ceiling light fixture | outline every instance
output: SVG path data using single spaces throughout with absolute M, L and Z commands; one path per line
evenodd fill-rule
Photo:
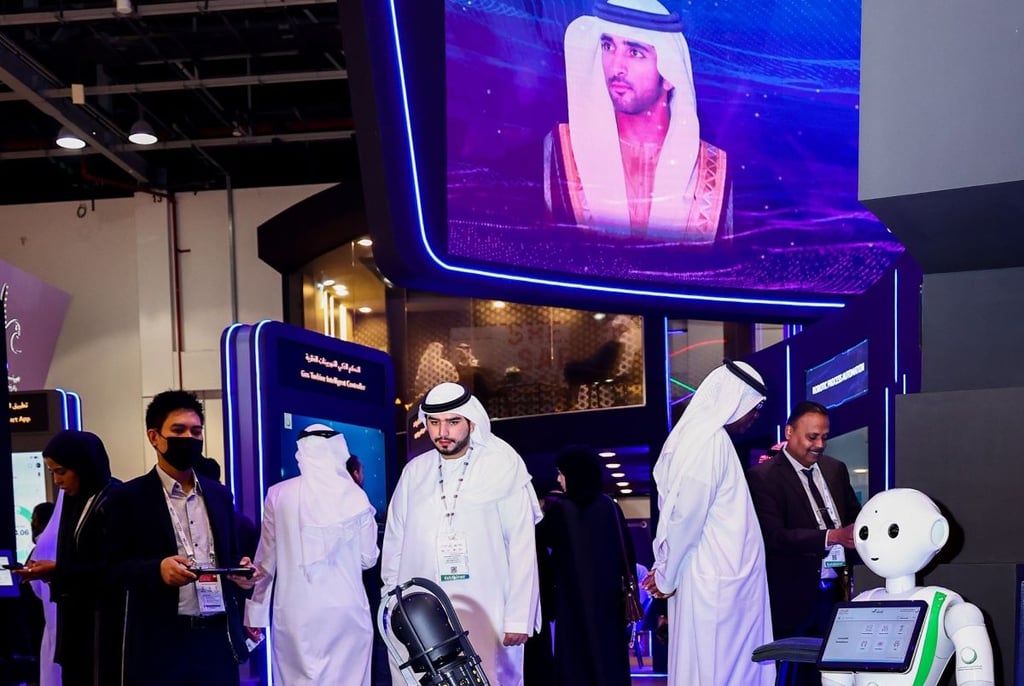
M 373 311 L 371 307 L 367 306 L 363 306 L 358 308 L 358 312 L 365 314 L 371 313 Z
M 83 139 L 66 127 L 61 127 L 55 142 L 59 147 L 67 149 L 81 149 L 85 147 L 86 143 Z
M 158 138 L 155 133 L 152 127 L 144 118 L 140 117 L 132 126 L 129 133 L 128 140 L 132 143 L 140 145 L 151 145 L 157 142 Z
M 616 486 L 621 487 L 628 487 L 631 483 L 627 481 L 618 481 L 620 482 L 616 482 Z
M 328 278 L 323 280 L 322 284 L 325 288 L 326 287 L 332 286 L 337 282 L 333 279 Z
M 131 0 L 115 0 L 115 10 L 118 15 L 129 15 L 133 13 L 133 6 Z
M 600 452 L 598 453 L 599 457 L 606 458 L 613 457 L 617 454 L 613 451 L 603 451 L 605 452 Z
M 606 466 L 609 469 L 619 469 L 622 465 L 618 463 L 607 463 Z
M 625 473 L 623 472 L 614 472 L 609 475 L 613 478 L 620 478 L 625 477 Z
M 501 309 L 506 307 L 506 303 L 504 301 L 496 300 L 492 302 L 492 307 L 496 308 L 497 309 Z
M 373 245 L 373 241 L 369 237 L 365 237 L 360 239 L 356 241 L 357 244 L 364 247 L 369 247 Z
M 594 319 L 600 321 L 605 319 L 606 317 L 606 313 L 602 313 L 598 312 L 600 313 L 594 313 L 593 316 Z
M 626 494 L 624 495 L 632 494 L 633 490 L 629 488 L 621 488 L 620 491 L 621 494 Z

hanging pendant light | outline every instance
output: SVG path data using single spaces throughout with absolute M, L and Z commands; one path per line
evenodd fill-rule
M 67 149 L 81 149 L 85 147 L 86 143 L 83 139 L 66 127 L 61 127 L 55 142 L 59 147 Z

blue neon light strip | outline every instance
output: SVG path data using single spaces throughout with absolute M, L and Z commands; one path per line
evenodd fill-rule
M 412 175 L 412 185 L 420 238 L 427 254 L 434 263 L 444 270 L 477 276 L 583 291 L 594 291 L 612 294 L 666 298 L 684 301 L 690 301 L 830 309 L 842 309 L 845 303 L 834 301 L 774 300 L 769 298 L 716 296 L 687 293 L 648 290 L 574 283 L 476 269 L 448 264 L 435 254 L 427 238 L 412 129 L 402 48 L 395 7 L 395 0 L 389 0 L 391 24 L 394 40 L 406 139 L 409 147 L 409 164 Z
M 792 410 L 792 406 L 791 389 L 792 385 L 791 376 L 791 349 L 789 345 L 786 345 L 785 349 L 786 369 L 786 416 L 788 417 Z
M 894 271 L 893 302 L 894 330 L 893 329 L 894 352 L 894 382 L 899 382 L 899 312 L 898 303 L 899 299 L 898 278 L 898 269 Z
M 227 424 L 225 431 L 228 438 L 227 457 L 230 468 L 230 482 L 229 487 L 234 495 L 238 493 L 237 474 L 239 468 L 235 432 L 236 422 L 235 413 L 238 401 L 235 387 L 236 381 L 233 373 L 237 365 L 234 348 L 238 330 L 243 324 L 231 324 L 225 335 L 222 353 L 222 362 L 225 372 L 225 381 L 224 398 L 227 409 Z
M 74 398 L 75 402 L 75 414 L 76 424 L 75 428 L 82 430 L 83 423 L 82 416 L 82 407 L 81 398 L 78 393 L 71 391 L 67 391 L 68 396 Z
M 263 499 L 265 494 L 264 475 L 264 459 L 262 401 L 262 368 L 260 346 L 260 335 L 264 326 L 269 323 L 269 320 L 263 320 L 256 325 L 254 335 L 250 343 L 254 351 L 255 387 L 253 391 L 256 401 L 256 407 L 257 463 L 259 486 L 258 502 L 259 520 L 263 520 Z M 266 631 L 266 673 L 268 681 L 268 686 L 273 686 L 272 652 L 270 631 Z
M 666 316 L 662 318 L 663 336 L 663 349 L 664 369 L 665 377 L 671 379 L 671 358 L 669 352 L 670 348 L 669 341 L 669 334 L 673 334 L 677 332 L 669 329 L 669 320 Z M 666 412 L 666 420 L 669 431 L 672 429 L 672 414 L 671 407 L 680 401 L 673 402 L 671 396 L 672 394 L 671 387 L 667 384 L 665 388 Z
M 60 394 L 61 398 L 61 403 L 62 415 L 61 420 L 63 429 L 66 430 L 70 428 L 69 423 L 69 412 L 67 392 L 60 388 L 55 388 L 56 392 Z
M 884 457 L 885 461 L 884 470 L 884 485 L 886 490 L 892 487 L 890 476 L 890 428 L 889 405 L 889 388 L 885 386 L 884 393 L 884 410 L 885 414 L 884 421 Z

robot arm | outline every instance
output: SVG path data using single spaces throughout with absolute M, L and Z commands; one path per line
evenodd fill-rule
M 990 686 L 995 683 L 993 653 L 990 638 L 985 625 L 984 618 L 978 607 L 970 603 L 962 602 L 949 607 L 945 616 L 944 628 L 954 644 L 955 656 L 955 672 L 957 686 Z

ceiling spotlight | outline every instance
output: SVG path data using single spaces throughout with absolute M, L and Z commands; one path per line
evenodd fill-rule
M 621 488 L 619 493 L 626 495 L 630 494 L 634 491 L 633 490 L 629 488 Z
M 328 278 L 323 280 L 322 285 L 326 287 L 332 286 L 337 282 L 333 279 Z
M 115 0 L 115 10 L 118 15 L 129 15 L 133 13 L 133 6 L 131 0 Z
M 613 457 L 617 454 L 613 451 L 605 451 L 603 452 L 599 452 L 598 455 L 603 458 Z
M 332 286 L 335 293 L 341 296 L 345 296 L 349 295 L 348 289 L 345 285 L 336 283 Z
M 622 466 L 618 463 L 608 463 L 607 462 L 606 467 L 613 470 L 618 469 Z
M 364 247 L 369 247 L 373 245 L 373 241 L 369 237 L 365 237 L 360 239 L 356 241 L 357 244 Z
M 593 316 L 594 319 L 600 321 L 605 319 L 606 317 L 606 313 L 602 313 L 598 312 L 600 313 L 594 313 Z
M 609 475 L 613 478 L 620 478 L 625 477 L 625 473 L 623 472 L 613 472 Z
M 492 302 L 492 307 L 496 308 L 497 309 L 501 309 L 506 307 L 506 303 L 504 301 L 496 300 Z
M 618 481 L 617 483 L 616 481 L 616 486 L 621 487 L 626 487 L 630 485 L 630 482 L 626 481 Z
M 365 314 L 371 313 L 373 311 L 371 307 L 367 306 L 363 306 L 358 308 L 358 312 Z
M 152 145 L 158 141 L 158 137 L 156 136 L 152 127 L 145 119 L 140 118 L 131 127 L 128 139 L 132 143 L 140 145 Z
M 81 149 L 85 147 L 86 143 L 83 139 L 66 127 L 62 127 L 56 139 L 56 144 L 60 147 L 67 149 Z

